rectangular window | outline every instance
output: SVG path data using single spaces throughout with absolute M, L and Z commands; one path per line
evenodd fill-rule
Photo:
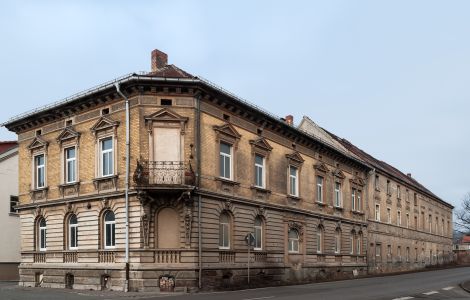
M 255 241 L 254 250 L 262 250 L 262 227 L 261 223 L 259 224 L 254 226 L 254 233 Z
M 256 154 L 255 157 L 255 186 L 263 188 L 265 187 L 265 172 L 264 163 L 265 159 L 263 156 Z
M 103 177 L 113 175 L 114 171 L 114 164 L 113 143 L 113 138 L 112 139 L 111 137 L 100 140 L 100 165 L 101 177 Z
M 76 181 L 76 148 L 74 147 L 69 147 L 71 148 L 67 148 L 64 150 L 65 156 L 65 179 L 66 183 L 72 183 Z
M 356 189 L 353 188 L 352 191 L 351 196 L 351 200 L 352 210 L 355 211 L 356 209 Z
M 335 248 L 334 250 L 336 254 L 340 253 L 341 243 L 341 234 L 337 231 L 335 234 Z
M 392 220 L 391 222 L 391 209 L 389 208 L 387 208 L 387 223 L 391 224 Z
M 415 248 L 415 262 L 418 262 L 418 248 Z
M 45 158 L 44 154 L 41 154 L 34 157 L 35 167 L 35 188 L 44 188 L 45 186 Z
M 230 241 L 229 237 L 230 237 L 229 227 L 229 223 L 219 223 L 219 248 L 222 249 L 229 249 L 230 247 Z
M 391 195 L 390 181 L 388 180 L 387 179 L 387 184 L 386 189 L 387 195 Z
M 387 257 L 390 258 L 392 257 L 392 250 L 391 245 L 387 245 Z
M 375 184 L 375 188 L 378 192 L 379 190 L 379 177 L 377 174 L 375 177 L 374 186 Z
M 409 202 L 410 201 L 409 196 L 409 191 L 410 190 L 406 189 L 406 201 Z
M 322 203 L 323 203 L 323 177 L 319 176 L 317 176 L 317 202 Z
M 399 185 L 397 185 L 397 198 L 400 199 L 401 199 L 401 189 Z
M 232 146 L 228 144 L 220 142 L 220 147 L 220 177 L 231 180 L 232 178 Z
M 410 216 L 407 212 L 406 217 L 406 227 L 409 228 L 410 226 Z
M 410 249 L 408 246 L 406 249 L 406 262 L 409 262 L 410 260 Z
M 432 215 L 429 215 L 428 218 L 428 222 L 429 232 L 432 233 Z
M 376 244 L 375 251 L 375 256 L 379 258 L 380 256 L 381 258 L 381 244 Z
M 414 193 L 414 206 L 415 206 L 419 205 L 417 203 L 417 193 Z
M 289 191 L 290 195 L 294 196 L 298 196 L 298 170 L 297 168 L 293 166 L 289 166 L 289 182 L 290 182 L 289 186 L 290 190 Z
M 418 218 L 416 215 L 414 218 L 414 227 L 417 231 L 418 227 Z
M 75 225 L 70 225 L 70 233 L 69 231 L 70 240 L 69 249 L 77 249 L 78 247 L 78 228 L 77 224 L 73 224 Z
M 435 222 L 435 232 L 433 233 L 438 234 L 438 226 L 439 222 L 438 221 L 438 217 L 436 217 Z
M 317 234 L 316 232 L 317 238 L 317 253 L 321 253 L 322 251 L 322 232 L 320 228 L 318 229 L 317 230 Z
M 357 199 L 356 210 L 358 211 L 362 211 L 362 193 L 359 189 L 357 192 Z
M 356 242 L 356 253 L 357 255 L 361 255 L 362 239 L 362 234 L 359 234 L 357 239 Z
M 337 207 L 341 207 L 341 183 L 337 182 L 335 182 L 335 206 Z
M 15 207 L 19 204 L 19 201 L 18 196 L 10 196 L 10 213 L 17 213 L 17 211 Z
M 399 210 L 397 213 L 397 225 L 400 226 L 401 226 L 401 213 Z
M 354 236 L 355 235 L 351 234 L 350 239 L 350 253 L 351 255 L 354 254 Z
M 380 206 L 381 205 L 377 204 L 375 206 L 375 219 L 376 221 L 380 221 Z
M 397 249 L 397 255 L 398 261 L 402 262 L 401 261 L 402 259 L 401 252 L 401 246 L 398 246 Z

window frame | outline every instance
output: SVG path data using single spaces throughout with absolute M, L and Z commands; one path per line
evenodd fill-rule
M 379 221 L 381 221 L 380 210 L 380 204 L 375 204 L 375 221 L 381 222 Z
M 387 222 L 388 224 L 392 224 L 391 209 L 390 207 L 387 207 Z
M 319 203 L 325 203 L 323 202 L 324 194 L 323 196 L 324 191 L 323 186 L 324 181 L 324 177 L 319 175 L 316 175 L 316 195 L 317 197 L 316 202 Z
M 34 163 L 34 189 L 42 189 L 46 187 L 47 186 L 46 181 L 46 157 L 45 153 L 37 153 L 39 154 L 35 154 L 33 159 Z M 40 174 L 42 175 L 42 185 L 39 184 Z M 40 166 L 39 161 L 38 161 L 41 156 L 43 161 L 41 165 Z
M 71 146 L 69 147 L 65 147 L 64 150 L 64 181 L 66 184 L 70 184 L 78 182 L 77 181 L 77 147 L 75 146 Z M 69 159 L 68 154 L 68 150 L 72 150 L 70 149 L 74 149 L 74 157 Z M 73 162 L 73 171 L 74 172 L 70 173 L 70 169 L 69 162 Z M 73 173 L 73 180 L 69 180 L 69 175 Z
M 106 211 L 103 215 L 103 241 L 104 249 L 115 249 L 116 247 L 116 218 L 115 213 L 111 210 L 106 210 Z M 113 220 L 110 221 L 106 220 L 106 218 L 108 214 L 113 214 Z M 111 234 L 110 239 L 110 243 L 108 246 L 108 235 Z M 109 224 L 109 228 L 111 232 L 108 232 L 108 226 Z
M 68 218 L 67 226 L 68 228 L 68 249 L 71 250 L 78 250 L 78 219 L 75 214 L 71 214 Z M 72 218 L 75 218 L 76 223 L 72 224 Z M 72 241 L 74 241 L 76 245 L 72 245 Z M 74 240 L 71 238 L 74 237 Z
M 264 223 L 263 219 L 259 216 L 257 216 L 254 221 L 254 233 L 255 241 L 254 250 L 259 251 L 263 250 L 263 235 Z M 259 224 L 257 224 L 257 221 L 259 221 Z M 259 248 L 258 245 L 258 241 L 259 243 Z
M 340 229 L 336 229 L 335 231 L 334 240 L 334 253 L 337 254 L 341 254 L 341 231 Z
M 397 226 L 401 227 L 402 226 L 401 217 L 401 212 L 399 209 L 397 212 Z
M 321 226 L 317 227 L 316 237 L 317 239 L 317 245 L 316 250 L 317 254 L 322 254 L 323 252 L 323 241 L 324 231 L 322 226 Z
M 39 251 L 44 252 L 42 251 L 47 251 L 47 223 L 44 217 L 40 217 L 37 222 L 38 230 L 37 229 L 38 235 L 38 247 Z M 41 223 L 44 222 L 44 225 Z
M 289 164 L 288 171 L 289 179 L 288 188 L 289 186 L 289 191 L 288 191 L 290 196 L 299 197 L 299 167 L 291 164 Z M 292 173 L 293 168 L 295 170 L 295 174 L 293 176 Z M 295 189 L 294 192 L 292 191 L 293 187 Z
M 342 191 L 342 183 L 336 180 L 335 179 L 334 186 L 334 206 L 338 208 L 341 208 L 342 206 L 342 195 L 341 197 Z
M 114 136 L 106 136 L 99 138 L 99 177 L 109 177 L 114 175 L 115 173 L 115 144 L 114 146 L 115 140 Z M 108 166 L 108 172 L 110 168 L 111 169 L 111 173 L 106 173 L 104 171 L 104 163 L 105 159 L 104 156 L 106 155 L 110 155 L 110 160 L 108 157 L 107 161 L 112 163 L 111 164 L 109 168 Z M 103 150 L 103 146 L 105 141 L 107 141 L 108 140 L 112 141 L 111 142 L 111 149 L 109 149 Z
M 356 207 L 356 188 L 352 188 L 351 195 L 351 206 L 352 204 L 351 209 L 352 211 L 356 211 L 357 210 Z
M 12 214 L 18 214 L 18 210 L 13 207 L 19 205 L 19 197 L 14 195 L 10 195 L 10 209 L 9 213 Z
M 233 180 L 233 149 L 234 145 L 225 141 L 220 141 L 219 144 L 219 177 L 226 180 Z M 226 159 L 228 159 L 229 174 L 229 178 L 225 176 L 227 171 L 225 167 L 226 165 Z M 222 145 L 226 145 L 229 149 L 229 153 L 222 152 Z M 223 160 L 223 164 L 221 163 Z
M 294 228 L 289 228 L 288 231 L 288 253 L 292 253 L 297 254 L 295 253 L 300 253 L 300 234 L 298 230 Z M 292 232 L 296 234 L 296 236 L 295 237 L 291 237 L 290 233 Z
M 232 222 L 231 217 L 227 212 L 222 212 L 219 217 L 219 240 L 218 245 L 219 249 L 224 250 L 229 250 L 231 246 L 231 226 Z M 226 222 L 222 222 L 222 217 L 224 217 L 228 218 Z M 220 237 L 222 232 L 222 240 Z M 227 245 L 226 246 L 225 241 L 227 241 Z M 224 238 L 227 237 L 227 239 Z
M 260 188 L 266 188 L 266 174 L 265 170 L 266 170 L 265 166 L 266 162 L 266 157 L 260 154 L 256 153 L 255 153 L 254 157 L 254 161 L 255 177 L 254 186 Z M 261 170 L 261 185 L 258 184 L 258 174 L 259 170 Z M 257 163 L 257 159 L 258 157 L 261 158 L 262 162 L 262 164 Z

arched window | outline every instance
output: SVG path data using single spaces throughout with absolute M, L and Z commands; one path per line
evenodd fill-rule
M 230 216 L 225 212 L 220 215 L 219 224 L 219 248 L 222 249 L 230 249 L 230 232 L 231 228 L 230 223 Z
M 263 221 L 261 217 L 257 216 L 255 219 L 254 224 L 254 233 L 255 241 L 254 250 L 262 250 L 263 246 Z
M 111 211 L 107 211 L 104 215 L 104 247 L 107 248 L 114 248 L 115 246 L 115 216 L 113 212 Z
M 299 234 L 297 230 L 296 229 L 290 228 L 288 232 L 288 252 L 294 253 L 298 253 L 299 251 Z
M 316 237 L 317 243 L 317 253 L 322 253 L 323 251 L 323 227 L 321 226 L 320 225 L 317 229 Z
M 357 239 L 356 232 L 353 230 L 352 229 L 350 236 L 350 254 L 353 255 L 355 250 L 355 244 L 357 244 Z
M 76 215 L 72 214 L 69 218 L 68 225 L 68 242 L 69 242 L 68 246 L 70 250 L 74 250 L 78 248 L 78 224 Z
M 46 234 L 47 228 L 45 219 L 41 217 L 41 218 L 38 222 L 39 227 L 38 232 L 38 242 L 39 250 L 42 251 L 46 251 Z
M 340 229 L 336 229 L 335 234 L 335 240 L 334 249 L 336 254 L 339 254 L 341 251 L 341 231 Z

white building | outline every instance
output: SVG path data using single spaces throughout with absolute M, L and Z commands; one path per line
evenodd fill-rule
M 0 142 L 0 206 L 0 240 L 0 245 L 2 245 L 2 249 L 0 252 L 0 280 L 19 280 L 18 267 L 20 260 L 20 223 L 19 218 L 14 208 L 18 201 L 18 147 L 17 142 Z

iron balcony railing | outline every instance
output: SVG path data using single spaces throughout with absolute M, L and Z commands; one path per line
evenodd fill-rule
M 184 161 L 139 161 L 134 175 L 134 182 L 139 185 L 194 185 L 194 174 L 190 165 L 188 170 L 185 169 Z

